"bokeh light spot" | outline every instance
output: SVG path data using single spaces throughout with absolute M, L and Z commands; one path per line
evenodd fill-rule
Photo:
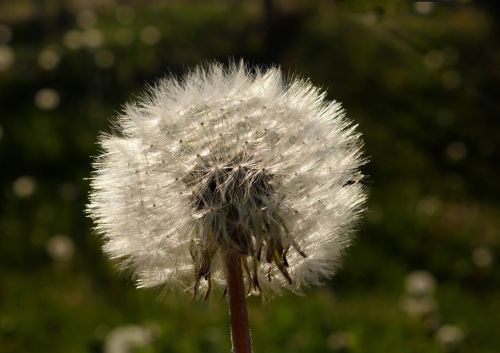
M 423 15 L 427 15 L 431 13 L 435 7 L 435 3 L 434 2 L 426 1 L 415 1 L 413 4 L 414 11 L 419 14 Z
M 133 22 L 135 18 L 135 11 L 132 7 L 124 5 L 122 5 L 117 8 L 115 12 L 115 16 L 118 21 L 123 24 L 129 24 Z
M 20 198 L 27 198 L 31 196 L 35 192 L 36 188 L 36 182 L 34 178 L 29 176 L 21 176 L 14 181 L 13 186 L 13 190 L 15 195 Z
M 12 36 L 12 31 L 10 27 L 6 25 L 0 24 L 0 45 L 8 43 L 11 40 Z
M 77 21 L 78 25 L 82 28 L 88 28 L 93 27 L 97 24 L 97 18 L 96 14 L 92 11 L 87 9 L 85 10 L 81 10 L 77 15 Z
M 54 261 L 59 262 L 67 262 L 71 260 L 74 254 L 75 248 L 73 241 L 69 236 L 61 234 L 52 236 L 48 241 L 46 248 L 48 253 Z
M 140 37 L 142 42 L 148 45 L 154 45 L 154 44 L 158 43 L 161 38 L 161 33 L 157 27 L 153 26 L 146 26 L 141 32 Z
M 95 62 L 98 67 L 103 68 L 108 68 L 114 65 L 115 57 L 112 51 L 105 49 L 103 49 L 98 51 L 95 55 Z
M 58 107 L 60 101 L 60 97 L 57 91 L 53 89 L 49 88 L 44 88 L 40 90 L 35 94 L 35 103 L 38 108 L 42 110 L 52 110 Z
M 2 45 L 1 47 L 0 45 L 0 71 L 4 71 L 10 68 L 14 62 L 15 58 L 14 52 L 11 47 L 6 45 Z
M 39 67 L 45 70 L 51 70 L 55 69 L 58 65 L 61 59 L 60 55 L 57 51 L 53 49 L 48 48 L 41 51 L 38 56 L 37 61 Z
M 464 143 L 460 142 L 461 141 L 457 141 L 449 144 L 446 150 L 446 153 L 448 157 L 451 161 L 456 162 L 463 160 L 467 155 L 467 149 Z

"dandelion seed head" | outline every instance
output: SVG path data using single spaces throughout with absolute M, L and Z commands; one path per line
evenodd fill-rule
M 353 230 L 363 208 L 365 198 L 359 168 L 365 161 L 362 155 L 362 142 L 355 126 L 347 119 L 339 103 L 325 100 L 325 93 L 306 80 L 282 78 L 279 68 L 251 71 L 242 64 L 226 67 L 216 64 L 196 68 L 181 79 L 170 78 L 159 81 L 139 101 L 127 104 L 116 122 L 116 133 L 102 135 L 100 142 L 103 152 L 96 160 L 88 211 L 105 242 L 104 249 L 112 258 L 120 259 L 123 267 L 134 269 L 138 287 L 158 286 L 192 288 L 210 287 L 212 282 L 224 286 L 223 256 L 228 250 L 241 253 L 245 277 L 250 293 L 279 292 L 283 287 L 296 291 L 305 286 L 317 285 L 334 274 L 339 265 L 341 256 L 351 241 Z

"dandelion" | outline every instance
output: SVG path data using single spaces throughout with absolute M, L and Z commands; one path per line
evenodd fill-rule
M 103 134 L 100 141 L 103 152 L 96 161 L 88 210 L 105 242 L 104 249 L 111 258 L 120 259 L 123 268 L 133 268 L 138 287 L 182 288 L 207 298 L 213 286 L 220 287 L 229 298 L 235 352 L 251 352 L 244 294 L 277 294 L 284 288 L 299 292 L 304 287 L 318 284 L 334 275 L 342 254 L 351 241 L 353 229 L 363 207 L 365 198 L 359 168 L 365 161 L 362 155 L 362 142 L 355 126 L 347 119 L 339 103 L 325 101 L 325 93 L 303 79 L 284 80 L 278 68 L 251 71 L 242 64 L 226 68 L 216 63 L 204 68 L 198 67 L 180 80 L 169 78 L 158 82 L 140 101 L 126 105 L 116 122 L 116 134 Z

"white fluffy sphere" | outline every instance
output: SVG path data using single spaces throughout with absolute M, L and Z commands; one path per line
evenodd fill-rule
M 251 70 L 240 64 L 224 68 L 220 63 L 197 68 L 179 80 L 172 78 L 161 80 L 138 101 L 128 104 L 117 120 L 115 133 L 102 135 L 100 143 L 104 152 L 96 159 L 88 211 L 105 241 L 104 250 L 113 258 L 120 259 L 124 268 L 133 268 L 139 288 L 158 286 L 189 288 L 209 287 L 212 281 L 223 286 L 225 282 L 222 257 L 227 250 L 236 250 L 241 254 L 245 277 L 250 292 L 278 292 L 283 286 L 295 291 L 306 285 L 317 285 L 334 274 L 342 254 L 351 241 L 353 228 L 363 207 L 365 199 L 359 168 L 364 162 L 360 134 L 346 117 L 339 103 L 325 100 L 325 93 L 304 80 L 294 79 L 284 80 L 279 69 Z

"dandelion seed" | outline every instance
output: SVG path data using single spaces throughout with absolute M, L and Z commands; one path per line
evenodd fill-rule
M 117 120 L 118 134 L 105 134 L 101 139 L 103 153 L 96 161 L 88 210 L 105 242 L 104 249 L 112 258 L 121 259 L 124 268 L 134 268 L 138 287 L 164 286 L 168 288 L 180 287 L 205 297 L 213 287 L 227 288 L 232 306 L 232 286 L 239 286 L 237 278 L 245 278 L 238 291 L 252 294 L 281 292 L 282 287 L 297 291 L 306 286 L 317 285 L 334 274 L 344 251 L 351 241 L 352 233 L 365 201 L 359 168 L 365 161 L 362 156 L 362 140 L 338 103 L 325 101 L 325 94 L 305 80 L 283 80 L 279 69 L 249 71 L 242 63 L 225 69 L 218 63 L 204 68 L 197 68 L 180 80 L 171 78 L 160 81 L 138 102 L 128 104 Z

